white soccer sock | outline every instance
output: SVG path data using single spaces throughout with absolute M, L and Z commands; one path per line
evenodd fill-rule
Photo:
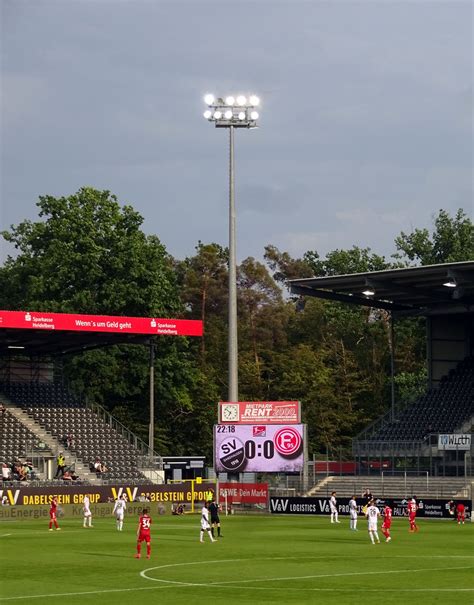
M 121 519 L 119 522 L 119 530 L 122 531 L 123 526 L 123 522 Z
M 378 543 L 380 541 L 379 539 L 378 532 L 376 531 L 374 531 L 375 536 Z
M 92 525 L 92 518 L 91 515 L 88 519 L 89 523 L 89 527 L 93 526 Z
M 335 514 L 335 520 L 337 524 L 338 521 L 338 512 L 333 513 Z
M 212 536 L 211 530 L 207 530 L 208 532 L 209 537 L 211 541 L 211 542 L 215 542 L 215 540 Z
M 374 544 L 374 539 L 373 532 L 371 531 L 369 531 L 369 534 L 372 544 Z
M 357 519 L 354 519 L 353 522 L 353 529 L 356 530 L 357 526 Z
M 334 514 L 335 513 L 331 512 L 331 523 L 334 523 Z

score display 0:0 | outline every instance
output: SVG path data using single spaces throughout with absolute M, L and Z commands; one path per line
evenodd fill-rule
M 245 454 L 246 458 L 251 459 L 256 457 L 260 457 L 263 452 L 263 457 L 267 459 L 272 459 L 274 455 L 274 443 L 270 440 L 266 440 L 262 443 L 256 444 L 253 440 L 249 440 L 244 443 Z

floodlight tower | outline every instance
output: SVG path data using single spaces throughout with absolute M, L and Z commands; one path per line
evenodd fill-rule
M 252 95 L 247 98 L 243 95 L 222 97 L 217 97 L 208 93 L 204 98 L 207 108 L 203 115 L 209 122 L 213 122 L 216 128 L 227 128 L 229 132 L 229 240 L 228 325 L 228 402 L 238 402 L 238 348 L 237 325 L 237 297 L 236 274 L 236 224 L 234 182 L 234 128 L 257 128 L 257 120 L 259 116 L 257 109 L 260 103 L 259 97 Z

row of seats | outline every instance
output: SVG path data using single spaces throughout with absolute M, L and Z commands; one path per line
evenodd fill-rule
M 468 357 L 440 381 L 438 388 L 429 390 L 414 403 L 402 412 L 398 418 L 382 427 L 371 437 L 371 441 L 410 441 L 423 439 L 431 433 L 453 433 L 466 421 L 470 419 L 474 413 L 474 358 Z
M 6 410 L 0 414 L 0 462 L 4 462 L 8 464 L 19 459 L 23 459 L 35 449 L 41 448 L 41 443 L 34 433 L 33 433 L 14 416 Z
M 90 409 L 86 408 L 60 385 L 45 383 L 10 383 L 2 386 L 3 390 L 14 403 L 24 408 L 28 415 L 64 444 L 64 449 L 72 452 L 79 459 L 92 466 L 97 458 L 107 467 L 108 471 L 100 476 L 109 479 L 150 483 L 138 469 L 139 452 L 111 426 Z

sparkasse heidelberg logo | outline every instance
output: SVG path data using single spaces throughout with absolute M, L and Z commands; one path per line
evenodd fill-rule
M 286 427 L 277 431 L 274 437 L 274 443 L 277 450 L 283 457 L 288 457 L 296 455 L 300 450 L 302 443 L 302 438 L 298 431 L 291 427 Z

